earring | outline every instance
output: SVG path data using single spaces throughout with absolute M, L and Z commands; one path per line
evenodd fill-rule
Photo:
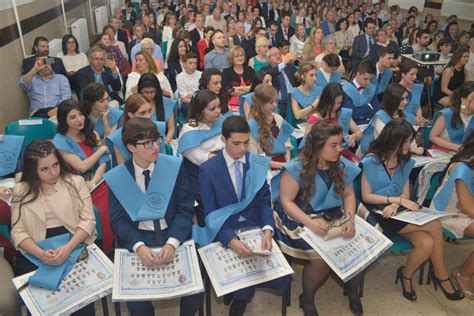
M 466 109 L 466 105 L 463 103 L 462 102 L 460 107 L 462 110 Z

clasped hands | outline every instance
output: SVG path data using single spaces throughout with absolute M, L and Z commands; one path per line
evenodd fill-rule
M 144 245 L 140 246 L 136 251 L 136 252 L 140 259 L 143 265 L 148 266 L 155 266 L 168 263 L 172 261 L 174 257 L 176 249 L 170 244 L 165 244 L 159 253 L 154 252 L 153 250 L 148 247 Z

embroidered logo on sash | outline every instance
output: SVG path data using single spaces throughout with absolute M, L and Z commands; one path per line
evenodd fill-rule
M 393 182 L 390 186 L 390 193 L 394 196 L 398 196 L 400 195 L 402 191 L 400 185 L 397 183 Z
M 350 123 L 349 122 L 348 118 L 342 117 L 340 118 L 339 119 L 339 123 L 340 121 L 339 125 L 344 128 L 346 126 Z
M 151 193 L 147 193 L 146 198 L 145 204 L 144 206 L 151 211 L 156 212 L 157 212 L 165 206 L 165 203 L 166 197 L 162 194 L 158 192 L 149 192 Z
M 9 151 L 5 151 L 1 153 L 0 154 L 0 166 L 5 167 L 11 167 L 16 164 L 16 159 L 15 154 Z

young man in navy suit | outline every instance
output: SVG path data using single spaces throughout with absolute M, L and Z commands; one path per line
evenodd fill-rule
M 124 163 L 126 170 L 131 176 L 130 181 L 120 173 L 115 173 L 116 177 L 104 175 L 104 177 L 109 187 L 109 204 L 111 225 L 115 234 L 118 247 L 127 249 L 136 253 L 145 266 L 154 266 L 172 261 L 177 247 L 190 237 L 192 223 L 194 200 L 188 179 L 180 158 L 168 156 L 159 157 L 159 147 L 161 140 L 157 127 L 151 120 L 144 118 L 133 118 L 123 127 L 122 138 L 125 145 L 133 157 Z M 128 212 L 129 206 L 123 196 L 132 193 L 135 185 L 139 190 L 146 194 L 150 191 L 155 194 L 153 200 L 158 201 L 154 210 L 159 211 L 167 202 L 164 215 L 157 219 L 144 221 L 133 221 Z M 186 316 L 195 314 L 202 303 L 203 294 L 197 294 L 181 298 L 180 315 Z M 154 315 L 154 310 L 151 301 L 142 301 L 138 302 L 127 302 L 127 306 L 131 315 L 143 316 Z M 157 173 L 165 162 L 174 169 L 175 179 L 166 178 Z M 151 250 L 152 247 L 162 247 L 161 251 L 157 253 Z M 162 200 L 157 193 L 170 192 L 169 196 L 164 195 Z M 145 203 L 150 204 L 149 199 L 143 198 Z M 113 173 L 115 168 L 124 167 L 120 165 L 108 172 Z M 160 177 L 158 181 L 153 181 L 154 177 Z M 148 191 L 148 185 L 153 187 Z M 166 191 L 166 187 L 173 188 Z
M 289 41 L 291 37 L 295 34 L 295 30 L 291 25 L 290 27 L 291 21 L 291 14 L 287 12 L 282 12 L 281 17 L 282 22 L 279 26 L 278 31 L 276 35 L 276 45 L 278 45 L 281 41 L 285 40 Z
M 344 96 L 343 107 L 348 108 L 352 110 L 352 117 L 357 125 L 368 124 L 379 108 L 377 103 L 372 105 L 372 103 L 377 91 L 377 87 L 371 83 L 375 75 L 376 71 L 375 66 L 369 59 L 364 59 L 357 67 L 355 77 L 352 81 L 346 82 L 343 86 Z
M 226 119 L 222 127 L 222 140 L 225 144 L 224 150 L 200 166 L 199 182 L 205 216 L 232 204 L 239 205 L 254 195 L 250 203 L 241 211 L 228 217 L 217 233 L 215 239 L 231 249 L 242 257 L 252 256 L 252 249 L 237 236 L 236 231 L 254 227 L 260 227 L 263 233 L 261 249 L 272 250 L 272 238 L 275 225 L 271 204 L 271 198 L 269 186 L 264 179 L 263 185 L 253 191 L 245 188 L 246 183 L 251 187 L 250 181 L 246 182 L 246 178 L 256 167 L 251 166 L 253 156 L 248 151 L 250 139 L 250 129 L 248 123 L 241 116 L 234 116 Z M 225 297 L 224 303 L 229 304 L 231 300 L 230 316 L 243 315 L 247 304 L 255 294 L 255 285 L 237 291 Z M 282 277 L 259 285 L 259 286 L 281 290 L 287 289 L 289 282 L 289 277 Z

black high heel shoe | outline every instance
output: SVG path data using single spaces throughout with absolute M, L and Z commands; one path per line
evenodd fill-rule
M 396 276 L 395 284 L 397 284 L 399 280 L 400 281 L 402 288 L 402 293 L 405 298 L 411 301 L 415 301 L 417 298 L 416 292 L 413 290 L 412 283 L 412 279 L 410 278 L 406 278 L 403 274 L 403 272 L 404 266 L 400 266 L 397 271 Z M 410 286 L 412 287 L 412 291 L 410 292 L 406 291 L 403 280 L 407 280 L 410 281 Z
M 314 307 L 314 303 L 310 304 L 305 304 L 305 302 L 303 300 L 303 294 L 300 294 L 299 299 L 299 307 L 303 310 L 304 316 L 318 316 L 318 313 L 315 306 Z
M 461 300 L 465 297 L 463 293 L 459 290 L 455 288 L 449 277 L 447 279 L 441 280 L 436 277 L 434 273 L 433 272 L 432 276 L 434 288 L 436 291 L 438 286 L 440 287 L 445 297 L 449 300 L 458 301 L 456 300 Z M 446 282 L 449 281 L 451 285 L 454 289 L 455 291 L 452 293 L 447 292 L 444 288 L 441 283 Z

